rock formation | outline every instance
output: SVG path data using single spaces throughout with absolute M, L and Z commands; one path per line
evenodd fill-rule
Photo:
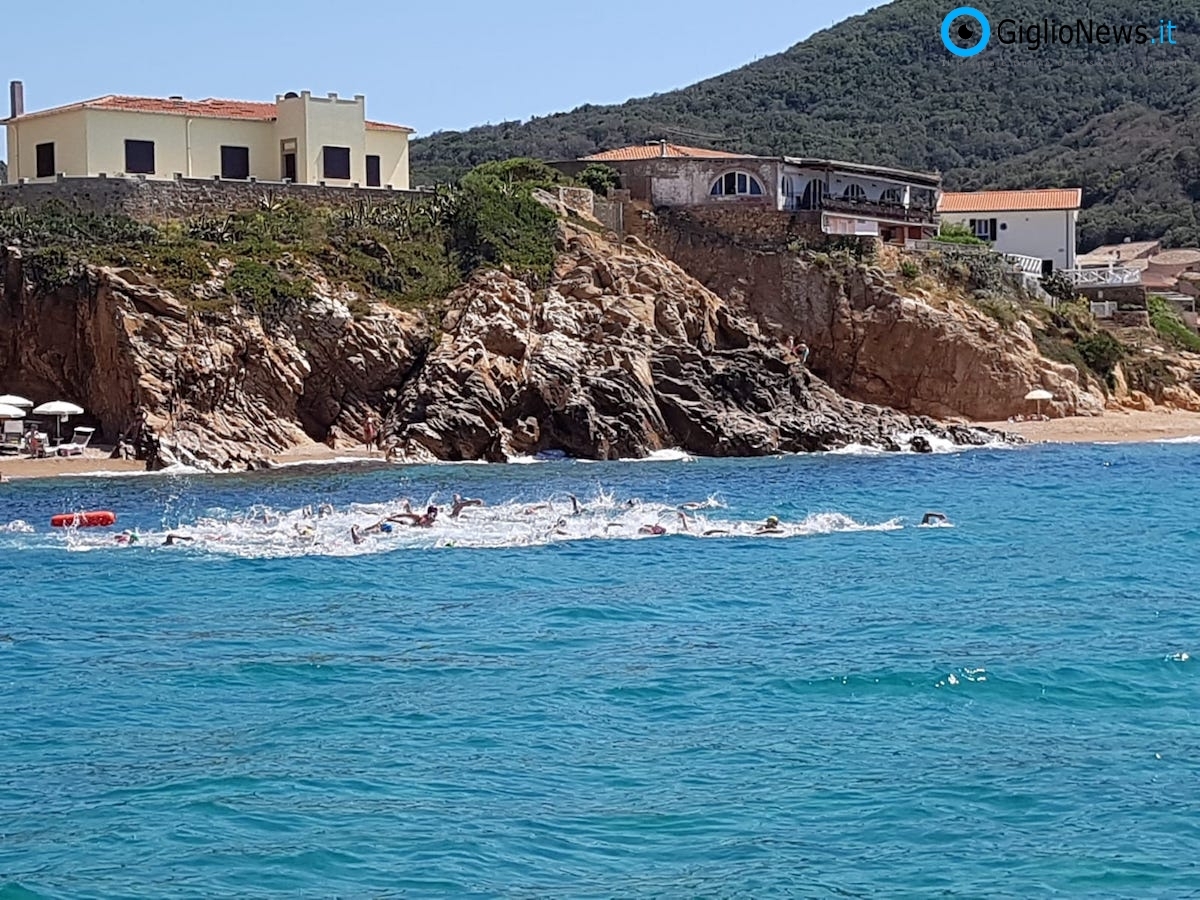
M 80 282 L 39 294 L 24 275 L 20 251 L 9 249 L 3 257 L 4 293 L 0 311 L 0 378 L 6 389 L 83 404 L 111 443 L 125 436 L 153 466 L 179 461 L 219 468 L 251 468 L 273 454 L 314 440 L 338 445 L 360 441 L 368 415 L 382 414 L 386 439 L 409 458 L 490 459 L 553 449 L 586 458 L 640 457 L 663 447 L 677 447 L 703 455 L 749 455 L 830 449 L 855 442 L 894 450 L 918 431 L 976 444 L 994 436 L 845 399 L 674 263 L 632 238 L 621 244 L 564 221 L 560 230 L 560 256 L 549 285 L 537 291 L 502 271 L 480 271 L 441 304 L 441 320 L 372 303 L 370 316 L 351 316 L 344 292 L 313 271 L 314 297 L 265 330 L 257 317 L 239 312 L 198 313 L 134 270 L 92 267 Z
M 564 226 L 563 246 L 551 287 L 539 293 L 500 271 L 480 273 L 451 297 L 442 337 L 400 399 L 401 437 L 407 453 L 454 459 L 498 459 L 552 448 L 586 458 L 640 457 L 655 449 L 676 446 L 704 455 L 725 456 L 823 450 L 855 443 L 898 449 L 895 435 L 923 430 L 947 435 L 936 423 L 845 400 L 762 335 L 749 319 L 732 314 L 721 299 L 634 237 L 617 247 L 584 229 Z M 979 440 L 964 432 L 960 440 Z
M 1044 358 L 1024 322 L 1005 329 L 996 320 L 967 303 L 947 301 L 933 305 L 917 289 L 905 294 L 879 267 L 815 261 L 781 247 L 764 252 L 761 248 L 742 246 L 716 232 L 702 235 L 667 224 L 651 231 L 656 246 L 776 337 L 793 336 L 809 345 L 811 369 L 841 393 L 863 402 L 887 405 L 917 415 L 991 421 L 1031 412 L 1024 395 L 1036 388 L 1048 389 L 1057 399 L 1047 408 L 1058 415 L 1099 414 L 1106 403 L 1102 387 L 1080 375 L 1076 368 Z

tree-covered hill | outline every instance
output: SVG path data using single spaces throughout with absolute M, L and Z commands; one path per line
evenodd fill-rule
M 684 89 L 610 106 L 584 106 L 567 113 L 456 132 L 440 132 L 414 143 L 412 158 L 417 182 L 445 179 L 483 161 L 514 156 L 572 158 L 602 149 L 659 138 L 757 153 L 822 156 L 942 171 L 949 189 L 1083 185 L 1085 202 L 1080 238 L 1085 249 L 1107 241 L 1165 236 L 1169 244 L 1200 243 L 1196 214 L 1200 190 L 1200 3 L 1165 4 L 1159 0 L 1079 0 L 1063 8 L 1037 0 L 989 0 L 979 5 L 993 24 L 992 44 L 980 55 L 965 59 L 952 56 L 940 42 L 940 19 L 955 4 L 942 0 L 898 0 L 810 37 L 787 51 Z M 1037 24 L 1048 16 L 1066 25 L 1080 18 L 1111 26 L 1142 25 L 1157 39 L 1159 19 L 1169 13 L 1176 26 L 1176 45 L 1048 45 L 1036 50 L 999 44 L 999 23 L 1006 18 Z

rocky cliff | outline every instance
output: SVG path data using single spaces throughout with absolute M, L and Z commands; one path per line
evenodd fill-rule
M 898 441 L 918 430 L 964 442 L 981 442 L 987 435 L 844 399 L 757 327 L 665 257 L 633 238 L 621 243 L 565 221 L 560 226 L 558 259 L 548 284 L 537 292 L 502 270 L 480 271 L 442 303 L 416 314 L 373 303 L 364 315 L 361 299 L 310 270 L 313 298 L 292 308 L 265 331 L 259 318 L 239 311 L 200 313 L 134 269 L 91 267 L 83 278 L 47 293 L 34 289 L 16 249 L 3 254 L 4 294 L 0 310 L 0 381 L 7 390 L 77 401 L 89 411 L 109 441 L 128 436 L 155 465 L 181 459 L 222 468 L 243 468 L 259 458 L 316 440 L 335 446 L 359 440 L 369 414 L 383 418 L 384 437 L 409 458 L 492 459 L 552 449 L 587 458 L 639 457 L 663 446 L 707 455 L 748 455 L 829 449 L 853 442 L 899 450 Z
M 1029 326 L 1019 321 L 1006 326 L 961 298 L 938 296 L 887 273 L 881 265 L 832 259 L 828 254 L 799 253 L 784 247 L 747 246 L 714 231 L 700 232 L 668 219 L 649 231 L 654 244 L 706 285 L 729 300 L 734 309 L 754 318 L 766 332 L 776 337 L 793 336 L 810 347 L 809 367 L 839 392 L 863 402 L 880 403 L 917 415 L 991 422 L 1031 411 L 1024 395 L 1039 387 L 1050 391 L 1057 398 L 1051 408 L 1057 415 L 1098 414 L 1105 407 L 1104 387 L 1077 367 L 1042 357 Z

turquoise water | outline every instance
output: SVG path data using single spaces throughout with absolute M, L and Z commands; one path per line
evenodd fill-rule
M 1 499 L 0 610 L 0 897 L 337 896 L 1200 896 L 1200 524 L 1200 443 L 977 450 L 959 454 L 628 463 L 299 469 L 245 476 L 54 479 L 5 485 Z M 458 490 L 489 502 L 453 521 L 350 541 L 348 525 Z M 51 531 L 48 516 L 72 508 L 113 508 L 143 539 L 118 547 L 110 530 Z M 732 535 L 639 537 L 640 524 L 679 528 L 673 506 L 704 500 L 690 527 L 734 531 Z M 784 520 L 784 536 L 743 535 L 769 513 Z M 954 528 L 915 528 L 925 509 L 945 511 Z M 331 502 L 334 515 L 306 520 L 298 507 Z M 198 538 L 191 545 L 160 546 L 166 528 Z M 588 507 L 570 517 L 569 491 Z

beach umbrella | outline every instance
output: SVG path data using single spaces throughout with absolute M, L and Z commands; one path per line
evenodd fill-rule
M 66 401 L 51 401 L 36 407 L 31 411 L 36 415 L 57 416 L 56 429 L 56 439 L 61 441 L 61 423 L 68 417 L 72 415 L 79 415 L 84 412 L 83 408 Z
M 1037 402 L 1037 413 L 1040 417 L 1040 402 L 1045 401 L 1049 401 L 1053 399 L 1053 394 L 1047 390 L 1041 389 L 1036 389 L 1031 391 L 1025 396 L 1025 400 L 1032 400 Z
M 30 408 L 34 406 L 34 402 L 18 395 L 5 394 L 0 396 L 0 405 L 7 405 L 22 408 Z
M 14 405 L 0 402 L 0 419 L 23 419 L 26 413 L 20 408 Z

